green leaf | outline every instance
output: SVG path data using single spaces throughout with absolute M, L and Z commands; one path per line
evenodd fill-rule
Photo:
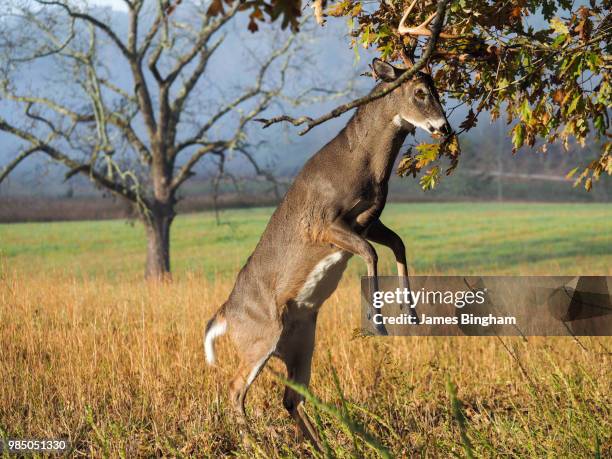
M 391 56 L 393 53 L 393 47 L 392 43 L 387 43 L 386 45 L 380 48 L 379 49 L 379 50 L 381 54 L 381 59 L 384 60 Z
M 578 95 L 575 95 L 567 110 L 567 114 L 569 115 L 573 113 L 576 109 L 578 105 L 582 100 L 582 98 L 581 94 L 576 94 Z
M 575 167 L 567 173 L 565 177 L 566 179 L 570 179 L 575 175 L 578 170 L 578 167 Z
M 382 25 L 384 26 L 381 26 L 377 34 L 376 33 L 376 38 L 375 40 L 377 43 L 380 39 L 385 38 L 391 35 L 391 31 L 387 25 Z
M 435 143 L 431 144 L 421 144 L 416 147 L 418 154 L 414 156 L 418 162 L 416 167 L 420 169 L 437 159 L 439 155 L 440 148 L 440 144 Z
M 550 24 L 552 29 L 556 32 L 560 34 L 567 35 L 569 34 L 569 30 L 566 24 L 560 19 L 556 17 L 550 20 Z
M 528 122 L 531 119 L 532 111 L 529 104 L 528 100 L 525 98 L 521 106 L 520 111 L 522 117 L 524 121 Z
M 603 113 L 599 113 L 595 119 L 594 120 L 594 125 L 600 135 L 604 135 L 606 130 L 606 126 L 605 119 Z
M 518 123 L 513 130 L 513 133 L 512 140 L 515 150 L 521 148 L 524 142 L 525 136 L 525 127 L 522 123 Z
M 586 59 L 587 62 L 590 70 L 594 72 L 598 72 L 599 67 L 602 65 L 602 61 L 600 57 L 596 53 L 592 52 L 587 54 Z
M 428 171 L 422 176 L 420 180 L 420 184 L 423 190 L 429 190 L 433 189 L 436 185 L 438 181 L 439 177 L 439 166 L 435 166 Z
M 503 77 L 498 80 L 497 89 L 501 91 L 502 90 L 506 88 L 510 85 L 510 82 L 504 77 Z
M 360 58 L 359 47 L 356 45 L 353 46 L 354 56 L 354 62 L 355 64 L 359 62 L 360 60 Z
M 370 26 L 367 26 L 362 34 L 361 42 L 364 48 L 368 48 L 370 41 L 370 30 L 371 30 Z
M 558 48 L 562 46 L 565 42 L 567 38 L 567 35 L 561 34 L 563 35 L 558 35 L 553 41 L 551 45 L 554 48 Z

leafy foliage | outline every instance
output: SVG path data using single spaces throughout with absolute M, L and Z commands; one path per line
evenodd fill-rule
M 487 112 L 493 120 L 504 115 L 509 126 L 515 153 L 524 146 L 535 147 L 545 153 L 548 143 L 559 142 L 567 149 L 590 142 L 601 144 L 600 156 L 575 171 L 576 184 L 583 183 L 588 191 L 602 173 L 612 174 L 612 149 L 609 113 L 612 92 L 610 79 L 612 35 L 611 2 L 592 0 L 586 4 L 564 0 L 520 0 L 516 2 L 497 0 L 452 0 L 447 4 L 445 31 L 453 37 L 439 41 L 429 66 L 441 94 L 459 101 L 469 107 L 467 118 L 461 123 L 459 133 L 466 132 L 477 124 L 480 114 Z M 403 53 L 413 54 L 421 42 L 417 38 L 397 33 L 397 26 L 410 1 L 366 2 L 359 0 L 313 1 L 314 7 L 325 6 L 326 15 L 348 19 L 352 47 L 376 48 L 382 59 L 399 60 Z M 424 0 L 418 2 L 408 19 L 411 24 L 420 24 L 436 10 L 436 1 Z M 400 166 L 400 173 L 420 171 L 417 160 Z M 433 147 L 423 147 L 431 157 Z M 442 146 L 438 150 L 438 157 L 446 152 Z
M 584 182 L 587 191 L 602 173 L 612 174 L 609 109 L 611 105 L 610 56 L 612 29 L 609 0 L 578 6 L 569 1 L 523 0 L 516 2 L 478 0 L 474 1 L 457 0 L 449 3 L 445 31 L 452 33 L 454 38 L 439 41 L 430 68 L 440 92 L 469 106 L 468 116 L 461 124 L 459 134 L 475 127 L 481 113 L 488 112 L 493 120 L 504 115 L 510 128 L 515 153 L 524 146 L 534 147 L 540 139 L 539 150 L 545 153 L 548 143 L 561 142 L 565 149 L 591 142 L 601 142 L 601 154 L 579 173 L 579 168 L 575 169 L 576 183 Z M 393 32 L 409 2 L 379 2 L 373 9 L 358 0 L 341 0 L 328 7 L 329 15 L 351 17 L 352 46 L 376 47 L 382 58 L 397 60 L 406 49 L 413 50 L 418 43 L 414 38 L 399 35 Z M 416 159 L 400 167 L 400 173 L 416 173 L 422 168 L 424 158 L 429 163 L 437 150 L 439 156 L 450 156 L 444 147 L 421 146 Z M 435 2 L 421 1 L 417 5 L 409 22 L 419 24 L 435 10 Z M 428 188 L 437 173 L 431 169 L 421 183 Z
M 450 175 L 457 166 L 459 161 L 460 149 L 457 135 L 452 135 L 445 139 L 440 143 L 425 143 L 421 144 L 416 147 L 417 153 L 413 155 L 410 148 L 400 161 L 397 172 L 401 176 L 411 175 L 415 177 L 425 168 L 441 158 L 446 158 L 450 161 L 450 165 L 446 170 L 446 175 Z M 427 170 L 421 178 L 420 183 L 424 190 L 433 189 L 440 180 L 440 167 L 436 165 Z
M 250 10 L 248 28 L 251 32 L 255 32 L 259 30 L 258 22 L 265 21 L 266 16 L 272 21 L 280 20 L 282 29 L 286 29 L 289 25 L 293 31 L 299 30 L 299 18 L 301 14 L 302 5 L 301 0 L 273 0 L 269 1 L 261 0 L 251 0 L 247 1 L 239 0 L 212 0 L 207 12 L 209 16 L 216 16 L 224 13 L 225 9 L 225 5 L 232 6 L 235 1 L 241 1 L 242 5 L 240 7 L 241 10 Z M 180 0 L 176 0 L 176 3 L 180 3 Z

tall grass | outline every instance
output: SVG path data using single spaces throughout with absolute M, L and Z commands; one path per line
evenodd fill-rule
M 282 407 L 283 382 L 272 373 L 285 374 L 279 361 L 270 362 L 272 371 L 264 371 L 249 393 L 248 404 L 252 441 L 242 442 L 227 400 L 227 383 L 236 365 L 234 352 L 226 338 L 218 341 L 219 368 L 205 367 L 202 349 L 202 334 L 206 319 L 227 296 L 232 283 L 224 279 L 213 283 L 198 276 L 186 276 L 164 286 L 144 282 L 53 278 L 34 279 L 20 273 L 4 272 L 0 294 L 0 429 L 10 437 L 69 437 L 76 455 L 146 457 L 153 455 L 215 457 L 227 455 L 281 457 L 298 457 L 312 450 L 297 439 L 293 423 Z M 610 338 L 581 338 L 582 347 L 570 338 L 503 338 L 515 355 L 493 338 L 464 337 L 374 338 L 352 339 L 359 322 L 357 279 L 348 278 L 321 311 L 311 387 L 312 394 L 330 410 L 309 400 L 307 410 L 320 426 L 333 457 L 370 456 L 379 448 L 396 457 L 465 456 L 463 435 L 468 436 L 474 456 L 594 457 L 598 447 L 602 458 L 611 455 Z M 457 425 L 457 410 L 446 386 L 449 375 L 456 384 L 465 426 Z M 517 366 L 517 357 L 527 375 Z
M 0 225 L 0 436 L 23 438 L 70 438 L 74 456 L 143 457 L 159 456 L 182 457 L 299 457 L 317 452 L 298 439 L 293 423 L 282 407 L 284 367 L 273 360 L 248 394 L 249 441 L 242 440 L 227 401 L 228 382 L 237 363 L 235 352 L 226 337 L 218 341 L 219 368 L 205 367 L 201 340 L 206 320 L 228 296 L 236 271 L 252 249 L 272 210 L 253 209 L 224 213 L 222 226 L 216 226 L 212 214 L 179 217 L 173 232 L 174 282 L 158 285 L 141 281 L 144 247 L 141 228 L 120 221 L 25 225 Z M 409 457 L 612 457 L 611 374 L 612 338 L 550 338 L 427 337 L 359 338 L 359 276 L 364 264 L 353 259 L 340 287 L 320 311 L 311 385 L 306 408 L 324 443 L 326 457 L 380 456 Z M 507 205 L 434 204 L 389 206 L 382 219 L 401 234 L 408 247 L 411 272 L 418 274 L 612 274 L 612 209 L 605 205 Z M 395 265 L 388 250 L 380 249 L 382 273 L 392 273 Z

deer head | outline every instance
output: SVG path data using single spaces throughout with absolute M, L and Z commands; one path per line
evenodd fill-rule
M 433 78 L 428 74 L 419 71 L 413 78 L 408 80 L 388 96 L 393 98 L 392 104 L 398 110 L 393 120 L 396 125 L 407 128 L 411 125 L 423 129 L 432 134 L 449 135 L 452 131 L 447 119 L 434 84 Z M 374 74 L 384 82 L 393 82 L 407 70 L 396 67 L 379 59 L 374 59 L 372 66 Z
M 398 113 L 394 118 L 394 123 L 400 126 L 408 124 L 425 130 L 432 134 L 448 135 L 452 132 L 439 98 L 433 79 L 427 72 L 417 72 L 413 78 L 407 81 L 398 88 L 399 100 L 393 101 Z M 393 82 L 413 65 L 412 58 L 402 50 L 401 56 L 407 68 L 399 69 L 379 59 L 374 59 L 372 66 L 375 76 L 385 82 Z M 431 31 L 427 28 L 435 17 L 435 13 L 431 15 L 417 27 L 411 27 L 406 24 L 407 19 L 414 8 L 418 0 L 413 0 L 402 16 L 397 31 L 399 35 L 407 35 L 413 38 L 419 36 L 431 36 Z M 438 37 L 442 38 L 454 38 L 454 35 L 442 32 Z

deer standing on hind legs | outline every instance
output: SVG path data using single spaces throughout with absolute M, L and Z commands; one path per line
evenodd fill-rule
M 230 397 L 241 425 L 246 426 L 244 406 L 248 389 L 271 356 L 279 357 L 286 365 L 289 379 L 304 386 L 309 385 L 318 309 L 336 288 L 351 255 L 359 255 L 366 263 L 368 276 L 374 280 L 373 290 L 377 288 L 377 254 L 370 240 L 392 249 L 397 262 L 398 274 L 407 283 L 408 272 L 404 245 L 400 237 L 381 222 L 380 217 L 386 202 L 389 178 L 399 151 L 408 133 L 419 127 L 431 133 L 450 134 L 450 128 L 431 77 L 423 72 L 417 74 L 386 95 L 360 107 L 342 131 L 307 162 L 272 216 L 257 246 L 238 275 L 230 296 L 208 323 L 205 334 L 205 350 L 208 363 L 214 364 L 214 340 L 227 332 L 235 344 L 240 357 L 238 369 L 230 384 Z M 306 437 L 318 446 L 318 437 L 302 410 L 303 397 L 287 386 L 282 402 Z M 404 71 L 376 58 L 372 65 L 373 72 L 385 85 L 396 80 Z M 408 28 L 404 24 L 408 11 L 400 23 L 399 33 L 424 35 L 431 18 L 418 27 Z M 383 325 L 378 327 L 379 334 L 387 334 Z

